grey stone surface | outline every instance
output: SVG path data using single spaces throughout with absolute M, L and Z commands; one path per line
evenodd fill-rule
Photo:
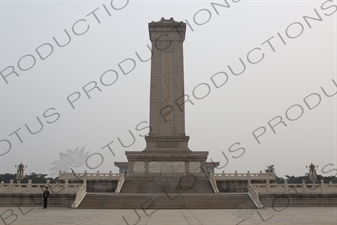
M 136 173 L 145 173 L 145 162 L 134 162 L 133 165 L 133 172 Z
M 13 194 L 10 193 L 6 194 L 0 194 L 0 207 L 3 206 L 11 206 L 15 205 L 24 206 L 41 206 L 42 208 L 43 203 L 42 194 Z M 48 201 L 48 204 L 54 206 L 72 206 L 70 205 L 74 202 L 76 195 L 77 194 L 54 194 L 52 192 Z M 1 220 L 0 221 L 0 225 L 2 225 Z
M 189 162 L 189 172 L 192 173 L 200 173 L 201 171 L 201 167 L 200 169 L 201 163 L 199 162 Z
M 163 173 L 161 172 L 170 173 L 175 173 L 173 172 L 180 173 L 184 173 L 185 171 L 185 162 L 149 162 L 149 172 L 152 173 Z
M 189 168 L 188 162 L 192 161 L 202 163 L 206 161 L 208 152 L 192 152 L 188 147 L 189 136 L 186 136 L 185 131 L 184 84 L 183 51 L 183 43 L 185 39 L 186 27 L 186 23 L 176 21 L 172 18 L 168 19 L 163 18 L 159 21 L 149 23 L 149 34 L 152 45 L 151 72 L 150 97 L 150 121 L 151 131 L 149 135 L 145 137 L 146 143 L 146 147 L 142 152 L 130 151 L 126 151 L 126 155 L 129 163 L 134 166 L 129 166 L 127 177 L 132 174 L 149 173 L 170 173 L 175 172 L 182 173 L 186 173 L 193 170 L 194 173 L 201 173 L 201 169 L 196 169 L 193 162 Z M 145 166 L 138 164 L 142 161 L 145 162 Z M 182 163 L 177 162 L 182 161 Z
M 179 108 L 175 102 L 184 95 L 184 80 L 183 57 L 183 42 L 185 38 L 186 28 L 186 24 L 181 22 L 174 21 L 173 19 L 162 19 L 157 22 L 153 22 L 149 24 L 150 39 L 152 43 L 153 56 L 151 60 L 151 74 L 150 107 L 150 124 L 152 128 L 151 136 L 185 136 L 185 118 L 184 103 Z
M 0 207 L 0 214 L 2 218 L 6 218 L 5 221 L 0 220 L 0 225 L 4 224 L 21 225 L 91 225 L 126 225 L 125 219 L 129 224 L 146 225 L 240 225 L 259 224 L 268 225 L 337 225 L 337 207 L 289 207 L 279 212 L 272 208 L 261 209 L 259 210 L 254 209 L 198 210 L 149 210 L 121 210 L 99 209 L 74 209 L 54 207 L 49 207 L 48 209 L 25 207 Z

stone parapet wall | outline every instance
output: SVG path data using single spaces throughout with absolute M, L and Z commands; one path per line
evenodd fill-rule
M 48 187 L 51 194 L 76 194 L 77 192 L 83 184 L 84 183 L 68 183 L 68 179 L 67 181 L 66 179 L 64 183 L 49 183 L 49 181 L 46 182 L 48 183 L 32 183 L 30 179 L 27 183 L 14 183 L 12 179 L 9 183 L 5 183 L 1 180 L 0 187 L 0 194 L 42 194 L 45 189 L 45 187 Z
M 85 179 L 86 180 L 119 180 L 119 179 L 121 175 L 120 173 L 112 173 L 112 171 L 111 171 L 108 173 L 101 173 L 98 171 L 95 173 L 88 173 L 85 171 L 82 173 L 69 172 L 65 172 L 59 171 L 59 179 L 62 180 L 80 181 Z
M 266 184 L 252 184 L 253 188 L 259 193 L 276 193 L 283 194 L 281 193 L 292 194 L 304 193 L 309 194 L 337 194 L 337 184 L 332 182 L 328 183 L 323 183 L 323 179 L 320 183 L 311 184 L 313 183 L 307 183 L 303 182 L 299 184 L 288 184 L 286 179 L 284 183 L 285 184 L 270 184 L 267 179 Z
M 305 206 L 312 206 L 310 207 L 319 206 L 332 206 L 336 207 L 337 205 L 337 194 L 260 194 L 259 197 L 261 202 L 264 207 L 272 207 L 279 212 L 282 211 L 288 207 Z
M 265 180 L 275 180 L 275 174 L 273 173 L 264 173 L 261 171 L 258 173 L 250 173 L 248 170 L 247 173 L 239 173 L 236 171 L 233 173 L 225 173 L 224 171 L 221 173 L 216 173 L 212 174 L 213 178 L 216 180 Z
M 42 194 L 0 194 L 0 206 L 19 206 L 19 207 L 23 206 L 42 207 L 43 203 Z M 48 202 L 48 206 L 55 206 L 70 207 L 73 202 L 74 202 L 76 195 L 77 194 L 55 194 L 55 195 L 51 193 Z

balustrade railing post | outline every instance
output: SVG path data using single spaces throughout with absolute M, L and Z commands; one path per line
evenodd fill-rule
M 306 193 L 306 184 L 304 178 L 302 181 L 302 189 L 303 193 Z
M 66 193 L 67 195 L 68 191 L 68 187 L 69 183 L 68 185 L 68 179 L 66 179 L 65 182 L 65 186 L 64 193 Z
M 288 191 L 289 186 L 288 185 L 288 180 L 284 180 L 285 193 L 289 192 Z
M 85 185 L 85 192 L 86 190 L 87 186 L 86 188 L 87 182 L 87 180 L 85 178 L 83 181 L 83 185 Z
M 321 193 L 323 194 L 325 190 L 324 187 L 324 180 L 322 178 L 321 183 Z
M 4 185 L 4 181 L 1 181 L 0 184 L 0 193 L 4 193 L 5 192 Z
M 10 179 L 10 182 L 8 186 L 8 191 L 7 189 L 8 193 L 12 193 L 13 192 L 14 182 L 13 184 L 13 179 Z
M 27 190 L 28 188 L 27 193 L 31 193 L 32 191 L 32 181 L 30 178 L 28 181 L 27 188 Z
M 4 187 L 4 181 L 1 181 L 0 184 L 0 188 L 3 189 Z
M 270 184 L 268 178 L 266 181 L 266 190 L 268 194 L 270 191 Z
M 235 173 L 235 179 L 238 179 L 238 175 L 236 170 Z

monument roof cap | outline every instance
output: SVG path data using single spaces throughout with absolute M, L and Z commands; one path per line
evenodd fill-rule
M 153 21 L 147 25 L 149 25 L 149 33 L 150 39 L 151 41 L 160 42 L 181 41 L 181 42 L 185 40 L 186 27 L 186 23 L 179 21 L 181 22 L 175 21 L 172 16 L 170 19 L 166 19 L 162 16 L 161 20 L 156 22 Z
M 171 24 L 184 23 L 181 21 L 179 22 L 174 20 L 174 19 L 172 16 L 170 19 L 166 19 L 163 17 L 162 16 L 161 20 L 157 21 L 158 22 L 153 21 L 150 23 L 151 25 L 160 24 Z

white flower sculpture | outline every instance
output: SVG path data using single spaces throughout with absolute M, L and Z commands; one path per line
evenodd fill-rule
M 60 159 L 61 160 L 55 161 L 52 163 L 55 166 L 49 169 L 55 171 L 50 174 L 51 175 L 57 175 L 59 172 L 59 170 L 66 172 L 73 168 L 82 166 L 85 162 L 88 156 L 89 152 L 84 153 L 84 146 L 80 151 L 78 146 L 74 151 L 72 150 L 67 150 L 67 153 L 62 153 L 61 151 L 59 155 Z

